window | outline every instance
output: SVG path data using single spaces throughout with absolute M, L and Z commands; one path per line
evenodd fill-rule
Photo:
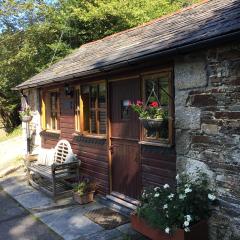
M 159 100 L 161 107 L 165 110 L 167 117 L 163 122 L 158 130 L 149 128 L 148 130 L 144 129 L 143 134 L 143 139 L 149 141 L 158 141 L 162 143 L 172 144 L 173 140 L 172 132 L 173 132 L 173 95 L 173 91 L 171 73 L 170 71 L 168 72 L 164 72 L 156 74 L 148 75 L 143 76 L 143 88 L 144 92 L 143 95 L 145 103 L 149 97 L 149 104 L 152 102 Z M 157 100 L 155 96 L 151 95 L 153 87 L 158 99 Z
M 79 88 L 76 88 L 75 93 L 76 98 L 75 103 L 75 121 L 76 125 L 75 126 L 76 130 L 84 133 L 93 134 L 106 134 L 106 116 L 107 118 L 106 109 L 106 83 L 97 83 L 99 84 L 83 85 Z
M 45 92 L 42 98 L 42 127 L 43 129 L 52 130 L 59 130 L 59 94 L 58 90 L 53 90 Z

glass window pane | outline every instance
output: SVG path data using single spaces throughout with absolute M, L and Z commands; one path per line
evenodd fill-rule
M 99 134 L 105 134 L 106 132 L 106 112 L 104 111 L 99 111 Z
M 83 131 L 89 132 L 89 110 L 90 112 L 89 105 L 90 98 L 89 93 L 89 87 L 87 86 L 83 86 L 81 89 L 81 97 L 83 104 Z
M 122 100 L 121 103 L 121 119 L 125 120 L 129 120 L 130 118 L 130 114 L 129 116 L 130 112 L 130 108 L 131 102 L 130 100 Z
M 106 106 L 106 88 L 105 83 L 101 83 L 103 84 L 99 84 L 99 90 L 98 103 L 98 107 L 101 108 L 105 108 Z
M 91 86 L 90 89 L 90 104 L 91 108 L 96 108 L 96 104 L 97 94 L 97 86 Z
M 90 133 L 97 133 L 97 129 L 96 116 L 96 112 L 95 111 L 91 111 L 90 114 Z

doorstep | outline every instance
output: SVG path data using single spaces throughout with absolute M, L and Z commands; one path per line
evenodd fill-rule
M 87 240 L 94 239 L 98 240 L 129 239 L 144 239 L 140 234 L 131 229 L 130 224 L 128 223 L 111 230 L 106 230 L 102 227 L 84 216 L 85 213 L 92 210 L 106 206 L 99 202 L 95 202 L 85 205 L 78 205 L 70 198 L 61 199 L 56 202 L 42 193 L 36 190 L 27 184 L 26 177 L 23 169 L 21 169 L 12 176 L 0 179 L 0 184 L 4 191 L 8 193 L 13 198 L 21 205 L 37 218 L 44 223 L 56 233 L 64 239 L 69 240 Z

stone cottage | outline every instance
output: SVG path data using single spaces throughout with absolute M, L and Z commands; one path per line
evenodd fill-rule
M 35 111 L 32 126 L 38 147 L 51 148 L 62 138 L 69 140 L 82 163 L 80 171 L 85 175 L 95 177 L 98 182 L 101 194 L 112 194 L 115 198 L 125 195 L 134 199 L 138 197 L 143 187 L 150 185 L 174 184 L 176 172 L 194 172 L 198 167 L 208 174 L 219 198 L 220 204 L 210 221 L 210 239 L 235 240 L 240 239 L 240 68 L 240 0 L 213 0 L 204 2 L 181 11 L 134 28 L 82 46 L 70 55 L 15 88 L 28 95 L 30 104 Z M 151 81 L 160 86 L 157 94 L 168 111 L 168 122 L 164 136 L 157 132 L 151 133 L 146 132 L 134 114 L 129 110 L 127 102 L 139 99 L 146 99 Z

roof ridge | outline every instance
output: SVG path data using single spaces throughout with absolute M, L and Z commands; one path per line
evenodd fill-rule
M 115 36 L 123 34 L 127 32 L 130 32 L 136 29 L 144 27 L 154 23 L 160 20 L 165 19 L 167 18 L 181 13 L 200 6 L 211 1 L 212 0 L 202 0 L 198 3 L 196 3 L 187 7 L 183 8 L 171 13 L 167 14 L 155 19 L 151 20 L 147 22 L 143 23 L 140 25 L 118 32 L 112 34 L 104 37 L 100 39 L 95 40 L 84 44 L 79 47 L 80 48 L 83 46 L 95 44 L 97 42 L 99 42 Z

